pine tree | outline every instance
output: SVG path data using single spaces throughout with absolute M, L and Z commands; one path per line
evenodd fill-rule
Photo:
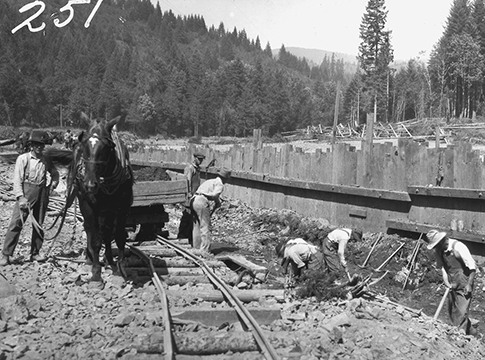
M 387 104 L 388 94 L 388 84 L 390 72 L 389 64 L 393 61 L 393 50 L 390 41 L 391 31 L 385 30 L 388 11 L 385 9 L 385 0 L 369 0 L 366 8 L 366 12 L 363 16 L 360 28 L 360 37 L 362 41 L 359 46 L 359 52 L 358 57 L 360 66 L 363 71 L 362 77 L 370 98 L 376 107 L 379 102 Z M 383 108 L 378 108 L 378 117 L 382 119 L 387 119 L 387 106 Z

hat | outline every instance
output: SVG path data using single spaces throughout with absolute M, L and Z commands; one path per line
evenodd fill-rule
M 206 158 L 206 156 L 204 154 L 200 153 L 194 153 L 193 155 L 194 157 L 202 160 Z
M 226 178 L 226 179 L 230 177 L 231 175 L 231 171 L 225 168 L 223 168 L 216 171 L 219 173 L 220 177 Z
M 35 143 L 40 143 L 45 144 L 49 143 L 50 139 L 48 134 L 46 131 L 40 130 L 32 130 L 32 131 L 30 134 L 28 141 L 30 143 L 34 142 Z
M 428 243 L 427 248 L 430 250 L 434 248 L 437 244 L 447 236 L 447 232 L 439 232 L 438 230 L 432 229 L 434 230 L 430 230 L 426 235 L 427 240 L 428 238 Z
M 352 233 L 352 235 L 355 241 L 360 242 L 362 239 L 362 231 L 360 230 L 353 230 Z

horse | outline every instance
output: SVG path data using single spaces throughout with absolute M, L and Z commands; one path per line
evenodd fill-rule
M 68 196 L 66 202 L 66 211 L 76 196 L 84 219 L 83 225 L 87 236 L 87 243 L 86 254 L 89 262 L 92 262 L 92 276 L 90 280 L 97 286 L 103 286 L 99 254 L 103 243 L 105 247 L 105 256 L 115 275 L 127 276 L 124 270 L 124 252 L 127 235 L 125 230 L 126 218 L 133 201 L 133 187 L 134 179 L 127 148 L 118 136 L 114 126 L 121 120 L 119 116 L 109 121 L 94 121 L 90 129 L 82 132 L 78 137 L 78 141 L 73 150 L 55 150 L 45 153 L 55 162 L 62 163 L 62 156 L 70 161 L 67 179 Z M 113 237 L 119 250 L 118 264 L 114 262 L 111 245 Z

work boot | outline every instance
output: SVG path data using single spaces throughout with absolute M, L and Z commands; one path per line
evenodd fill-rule
M 1 253 L 0 258 L 0 266 L 5 266 L 9 264 L 10 263 L 9 256 L 7 255 L 3 255 L 5 254 Z
M 40 263 L 40 262 L 44 262 L 48 259 L 47 258 L 45 255 L 38 253 L 40 254 L 31 255 L 30 261 L 31 259 L 32 263 L 34 261 L 36 261 Z

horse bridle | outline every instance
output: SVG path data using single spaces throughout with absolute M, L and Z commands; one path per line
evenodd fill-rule
M 121 162 L 116 157 L 116 145 L 114 141 L 110 138 L 105 136 L 101 137 L 96 134 L 89 136 L 88 140 L 94 138 L 101 140 L 104 143 L 108 142 L 107 146 L 110 146 L 111 150 L 115 152 L 115 166 L 111 175 L 106 177 L 107 176 L 99 176 L 100 190 L 107 195 L 111 195 L 115 193 L 118 189 L 121 184 L 128 179 L 126 175 L 125 169 L 121 166 Z M 104 165 L 108 164 L 113 154 L 110 154 L 110 158 L 107 160 L 86 160 L 83 158 L 80 160 L 85 163 L 97 165 Z

